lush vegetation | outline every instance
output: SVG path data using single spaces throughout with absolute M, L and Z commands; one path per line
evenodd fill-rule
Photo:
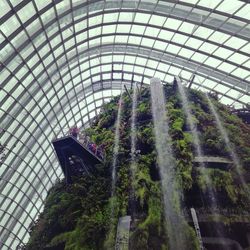
M 106 155 L 104 165 L 96 166 L 97 170 L 93 175 L 83 175 L 74 178 L 73 184 L 67 186 L 63 180 L 55 184 L 50 191 L 46 201 L 44 211 L 31 229 L 31 237 L 26 249 L 109 249 L 114 246 L 116 225 L 119 217 L 128 214 L 133 214 L 134 220 L 131 227 L 130 249 L 148 249 L 153 250 L 168 249 L 168 239 L 165 228 L 160 179 L 157 163 L 157 157 L 154 145 L 154 137 L 150 103 L 150 94 L 149 89 L 143 89 L 138 100 L 137 111 L 137 146 L 138 152 L 136 158 L 136 171 L 133 181 L 131 177 L 130 137 L 131 131 L 131 114 L 132 102 L 126 93 L 123 97 L 123 108 L 120 132 L 121 136 L 117 167 L 117 179 L 115 197 L 110 198 L 111 188 L 111 173 L 114 133 L 119 97 L 114 98 L 111 102 L 104 105 L 99 115 L 95 120 L 90 128 L 85 131 L 97 145 L 104 144 Z M 181 106 L 180 97 L 173 86 L 165 86 L 166 108 L 168 112 L 173 151 L 176 158 L 176 170 L 178 182 L 185 195 L 182 202 L 187 208 L 192 204 L 194 195 L 203 194 L 205 200 L 208 190 L 208 184 L 201 173 L 200 169 L 193 164 L 194 150 L 192 143 L 193 138 L 188 129 L 185 116 Z M 205 96 L 200 92 L 192 90 L 188 93 L 193 114 L 193 119 L 197 126 L 202 143 L 205 155 L 231 157 L 215 124 L 215 119 L 209 110 Z M 235 165 L 228 169 L 221 169 L 216 167 L 204 169 L 210 177 L 212 188 L 223 200 L 221 207 L 243 211 L 248 209 L 246 194 L 239 183 Z M 250 128 L 237 117 L 231 114 L 225 106 L 213 99 L 215 105 L 219 111 L 242 165 L 242 171 L 249 171 L 250 159 Z M 198 249 L 195 233 L 191 226 L 185 225 L 190 244 L 189 249 Z M 110 219 L 110 203 L 114 204 L 114 221 Z M 204 206 L 209 207 L 209 200 L 206 204 L 197 202 L 195 204 L 198 208 Z M 132 186 L 135 192 L 133 197 L 131 193 Z

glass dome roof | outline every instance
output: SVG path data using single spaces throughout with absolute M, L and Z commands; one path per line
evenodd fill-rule
M 62 177 L 62 173 L 55 157 L 51 143 L 52 138 L 66 132 L 68 128 L 76 124 L 80 127 L 86 127 L 99 111 L 103 103 L 119 93 L 122 85 L 134 82 L 149 84 L 150 78 L 158 77 L 165 83 L 173 81 L 173 76 L 178 75 L 187 82 L 193 79 L 192 88 L 217 92 L 221 101 L 226 104 L 238 106 L 250 103 L 250 5 L 248 1 L 214 0 L 187 0 L 183 1 L 165 0 L 139 0 L 135 1 L 123 0 L 94 0 L 90 1 L 62 0 L 0 0 L 1 25 L 0 34 L 1 85 L 0 90 L 0 131 L 1 145 L 5 148 L 1 162 L 0 174 L 1 178 L 0 187 L 0 246 L 4 249 L 12 249 L 28 240 L 28 226 L 41 211 L 47 192 L 55 180 Z

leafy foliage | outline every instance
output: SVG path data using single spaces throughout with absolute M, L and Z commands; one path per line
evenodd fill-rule
M 26 249 L 67 249 L 71 250 L 86 249 L 111 249 L 114 245 L 117 221 L 119 217 L 132 213 L 136 219 L 132 222 L 130 245 L 130 249 L 168 249 L 168 237 L 165 227 L 161 185 L 154 142 L 155 142 L 150 104 L 150 94 L 149 89 L 142 89 L 137 107 L 137 125 L 136 135 L 138 152 L 136 156 L 136 170 L 133 179 L 130 168 L 131 162 L 130 150 L 131 146 L 130 136 L 131 130 L 131 112 L 132 104 L 128 94 L 123 94 L 123 108 L 120 132 L 121 138 L 117 166 L 117 179 L 115 197 L 110 198 L 113 145 L 119 97 L 114 98 L 111 102 L 104 105 L 101 112 L 90 127 L 84 131 L 96 144 L 104 146 L 106 154 L 103 166 L 96 166 L 97 170 L 94 176 L 83 175 L 75 178 L 73 184 L 67 186 L 63 181 L 57 182 L 50 191 L 45 203 L 45 207 L 37 222 L 31 228 L 31 237 Z M 187 196 L 192 202 L 193 189 L 198 188 L 200 192 L 204 194 L 204 199 L 210 184 L 215 193 L 222 195 L 227 208 L 245 209 L 246 194 L 237 180 L 238 176 L 234 166 L 229 170 L 215 168 L 206 168 L 204 171 L 211 181 L 209 184 L 198 167 L 193 164 L 194 156 L 193 139 L 186 123 L 186 118 L 182 110 L 180 98 L 175 89 L 170 86 L 164 86 L 167 103 L 166 108 L 168 112 L 169 124 L 173 150 L 176 160 L 176 177 L 180 186 L 185 192 L 186 198 L 181 202 L 185 203 Z M 209 111 L 206 99 L 202 93 L 191 89 L 188 93 L 192 112 L 192 119 L 197 126 L 204 153 L 209 156 L 218 156 L 231 157 L 215 124 L 215 120 Z M 250 163 L 250 128 L 234 115 L 230 114 L 228 108 L 214 100 L 213 100 L 220 113 L 231 140 L 244 167 L 245 171 L 249 171 Z M 196 237 L 193 228 L 186 223 L 185 230 L 190 243 L 189 249 L 199 249 Z M 114 208 L 114 218 L 110 219 L 110 203 Z M 133 188 L 135 195 L 130 195 Z

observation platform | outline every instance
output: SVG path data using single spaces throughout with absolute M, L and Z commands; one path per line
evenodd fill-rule
M 223 218 L 229 218 L 231 219 L 231 223 L 246 223 L 250 225 L 250 212 L 243 211 L 239 210 L 229 209 L 216 209 L 213 213 L 212 209 L 196 208 L 195 210 L 199 219 L 199 222 L 215 222 L 219 220 L 223 220 Z M 185 216 L 188 222 L 192 222 L 192 218 L 191 217 L 187 211 L 184 211 Z
M 200 157 L 196 156 L 193 160 L 193 163 L 203 163 L 207 165 L 208 167 L 213 168 L 217 168 L 226 170 L 231 168 L 231 167 L 233 163 L 230 159 L 223 157 L 208 156 L 204 156 Z
M 94 165 L 103 163 L 102 157 L 98 153 L 98 147 L 95 152 L 91 151 L 88 146 L 88 144 L 84 144 L 77 140 L 74 136 L 69 135 L 64 137 L 53 139 L 52 143 L 56 152 L 58 159 L 66 179 L 66 183 L 72 183 L 72 176 L 80 174 L 84 172 L 90 174 L 94 169 Z
M 235 114 L 242 119 L 245 123 L 250 124 L 250 108 L 242 108 L 240 109 L 236 109 L 232 110 L 232 113 Z

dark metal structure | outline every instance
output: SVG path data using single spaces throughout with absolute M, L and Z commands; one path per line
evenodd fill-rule
M 232 110 L 232 113 L 235 114 L 241 118 L 245 123 L 250 124 L 250 108 L 242 108 L 240 109 L 236 109 Z
M 67 183 L 72 183 L 72 176 L 82 174 L 80 173 L 85 172 L 90 175 L 94 170 L 94 165 L 103 163 L 101 159 L 89 149 L 84 145 L 79 142 L 75 137 L 71 136 L 66 136 L 52 141 L 59 162 L 63 171 Z

